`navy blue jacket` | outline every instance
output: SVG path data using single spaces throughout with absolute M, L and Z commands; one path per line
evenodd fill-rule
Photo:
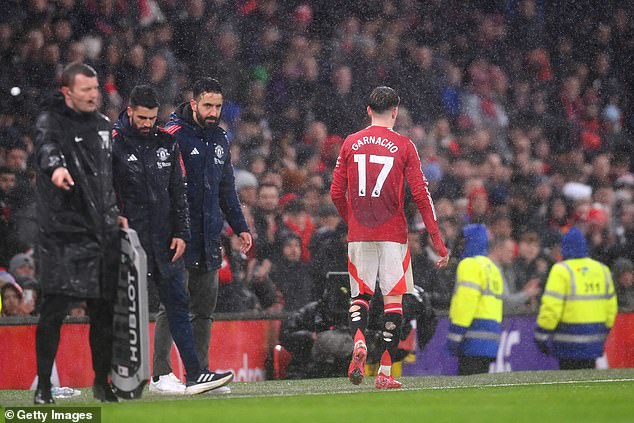
M 170 247 L 172 238 L 181 238 L 187 242 L 190 238 L 189 217 L 183 173 L 180 163 L 180 151 L 175 138 L 163 129 L 155 127 L 147 137 L 140 134 L 131 126 L 125 110 L 114 125 L 113 136 L 113 165 L 114 185 L 121 214 L 126 217 L 131 228 L 137 231 L 141 243 L 148 257 L 148 272 L 155 265 L 164 276 L 168 276 L 174 271 L 185 268 L 182 259 L 175 263 L 171 262 L 174 252 Z
M 221 256 L 220 252 L 221 242 L 220 236 L 226 219 L 236 234 L 249 231 L 235 187 L 235 181 L 228 140 L 225 131 L 220 127 L 202 128 L 194 121 L 191 106 L 187 103 L 183 103 L 172 114 L 169 121 L 165 126 L 166 131 L 174 135 L 179 144 L 186 174 L 187 186 L 187 197 L 189 205 L 192 236 L 185 253 L 185 263 L 188 268 L 197 267 L 217 270 L 221 264 Z

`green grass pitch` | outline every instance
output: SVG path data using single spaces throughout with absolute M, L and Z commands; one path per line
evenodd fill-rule
M 402 377 L 403 389 L 390 391 L 378 391 L 373 387 L 374 378 L 368 377 L 361 386 L 353 386 L 344 378 L 291 381 L 271 381 L 252 383 L 232 383 L 232 394 L 203 394 L 192 397 L 170 397 L 153 395 L 146 391 L 142 399 L 115 404 L 94 404 L 90 389 L 83 389 L 81 396 L 72 399 L 58 400 L 56 406 L 102 406 L 102 422 L 233 422 L 237 423 L 274 422 L 328 422 L 347 423 L 358 422 L 407 423 L 476 422 L 533 423 L 556 422 L 634 422 L 634 369 L 613 369 L 609 370 L 514 372 L 461 377 Z M 33 392 L 29 391 L 0 391 L 0 406 L 31 406 Z

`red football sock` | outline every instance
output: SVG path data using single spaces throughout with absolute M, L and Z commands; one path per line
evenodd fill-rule
M 391 371 L 392 361 L 391 357 L 388 351 L 386 350 L 385 350 L 382 355 L 380 360 L 380 364 L 379 373 L 381 373 L 387 376 L 391 376 Z

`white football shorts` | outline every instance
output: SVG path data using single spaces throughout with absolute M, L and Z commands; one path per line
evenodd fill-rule
M 410 253 L 408 244 L 386 241 L 361 241 L 361 242 L 348 242 L 348 268 L 350 276 L 351 297 L 355 297 L 361 294 L 373 295 L 378 280 L 382 295 L 402 295 L 406 293 L 412 293 L 414 287 Z

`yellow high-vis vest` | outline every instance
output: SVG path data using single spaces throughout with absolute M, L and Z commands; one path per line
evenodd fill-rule
M 604 264 L 590 258 L 574 258 L 555 264 L 551 269 L 542 298 L 538 316 L 536 338 L 552 335 L 553 345 L 553 355 L 559 358 L 590 359 L 602 356 L 605 339 L 614 323 L 617 313 L 617 300 L 610 271 Z
M 456 342 L 462 342 L 461 353 L 470 356 L 496 357 L 499 344 L 503 314 L 503 281 L 501 273 L 497 266 L 486 256 L 476 256 L 463 259 L 458 265 L 455 290 L 451 302 L 449 314 L 451 324 L 448 338 Z

